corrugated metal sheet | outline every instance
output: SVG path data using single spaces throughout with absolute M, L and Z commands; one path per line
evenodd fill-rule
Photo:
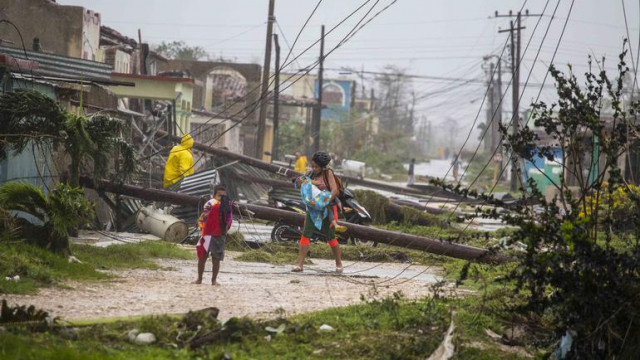
M 273 175 L 266 171 L 259 169 L 247 164 L 237 162 L 219 169 L 221 181 L 227 188 L 234 198 L 241 200 L 245 200 L 252 203 L 259 203 L 264 204 L 268 203 L 268 194 L 271 189 L 269 185 L 258 184 L 248 181 L 241 180 L 246 176 L 250 177 L 269 178 Z
M 0 54 L 7 54 L 13 57 L 22 59 L 35 61 L 39 63 L 39 69 L 33 71 L 34 74 L 46 76 L 70 78 L 81 80 L 91 80 L 110 81 L 111 73 L 113 69 L 111 65 L 99 62 L 39 52 L 27 51 L 26 57 L 23 49 L 0 46 Z
M 202 206 L 213 189 L 215 185 L 221 183 L 225 185 L 231 198 L 237 201 L 245 201 L 253 203 L 269 204 L 269 193 L 272 189 L 267 185 L 256 184 L 251 182 L 242 180 L 242 176 L 261 177 L 271 177 L 270 173 L 242 163 L 236 162 L 218 162 L 216 169 L 210 169 L 198 172 L 186 178 L 182 183 L 179 192 L 191 195 L 203 197 Z M 173 210 L 172 214 L 189 224 L 195 224 L 201 210 L 194 207 L 179 206 Z
M 210 169 L 208 170 L 200 171 L 184 179 L 181 184 L 179 192 L 195 196 L 203 197 L 202 203 L 199 208 L 187 206 L 177 206 L 172 212 L 173 215 L 186 222 L 190 226 L 194 226 L 199 215 L 200 209 L 210 194 L 213 188 L 218 182 L 218 171 L 214 169 Z
M 299 201 L 301 200 L 300 191 L 295 189 L 274 189 L 268 193 L 271 205 L 275 199 L 279 200 L 290 201 L 292 200 Z

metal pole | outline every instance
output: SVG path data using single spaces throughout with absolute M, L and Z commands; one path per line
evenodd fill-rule
M 339 176 L 350 185 L 364 186 L 400 194 L 410 194 L 440 197 L 470 203 L 482 203 L 482 201 L 474 198 L 455 194 L 434 185 L 421 185 L 420 188 L 408 188 L 377 181 L 372 181 L 344 175 Z M 194 141 L 193 149 L 217 156 L 229 160 L 237 160 L 260 169 L 274 173 L 284 177 L 292 178 L 303 175 L 290 169 L 282 167 L 278 165 L 265 162 L 258 159 Z M 180 141 L 180 137 L 174 136 L 170 136 L 167 141 Z M 168 135 L 162 131 L 158 131 L 157 135 L 161 137 Z
M 489 93 L 488 91 L 489 99 L 489 104 L 487 116 L 487 127 L 486 131 L 490 134 L 485 140 L 484 146 L 485 150 L 491 151 L 496 145 L 496 141 L 494 132 L 495 124 L 495 108 L 496 110 L 495 101 L 495 88 L 493 79 L 494 73 L 494 65 L 491 61 L 489 69 L 489 78 L 488 83 Z
M 268 92 L 270 72 L 271 49 L 272 37 L 273 23 L 275 19 L 274 14 L 275 0 L 269 0 L 269 11 L 267 23 L 267 29 L 265 49 L 265 55 L 263 68 L 262 81 L 259 113 L 255 156 L 259 159 L 263 159 L 264 149 L 264 139 L 266 128 L 266 120 L 268 100 Z
M 278 35 L 274 33 L 273 38 L 276 52 L 275 55 L 275 82 L 274 86 L 273 109 L 273 146 L 271 160 L 273 161 L 278 159 L 279 139 L 279 103 L 280 81 L 280 48 L 278 40 Z
M 501 88 L 502 84 L 501 73 L 502 75 L 502 69 L 501 64 L 502 62 L 500 58 L 498 58 L 497 67 L 497 84 L 496 95 L 498 99 L 497 106 L 496 114 L 497 118 L 494 122 L 494 126 L 493 131 L 496 141 L 494 146 L 502 146 L 502 144 L 498 144 L 500 138 L 499 135 L 499 127 L 502 122 L 502 92 Z M 499 149 L 498 152 L 502 154 L 502 149 Z
M 451 243 L 435 238 L 424 237 L 385 230 L 350 223 L 340 222 L 348 228 L 349 234 L 355 237 L 366 239 L 401 247 L 419 250 L 461 259 L 487 261 L 488 250 L 460 244 Z M 97 180 L 82 176 L 80 180 L 81 185 L 90 188 L 138 198 L 151 201 L 169 202 L 178 205 L 197 207 L 201 197 L 163 190 L 153 189 L 146 189 L 142 187 L 115 183 L 104 180 Z M 236 204 L 233 212 L 251 213 L 255 218 L 272 221 L 282 221 L 288 224 L 301 226 L 304 222 L 305 215 L 293 212 L 252 204 Z
M 512 134 L 516 134 L 517 130 L 518 107 L 519 87 L 517 80 L 517 69 L 519 60 L 516 51 L 516 36 L 513 21 L 510 21 L 511 45 L 512 76 Z M 512 192 L 517 191 L 517 185 L 518 183 L 517 178 L 518 174 L 517 169 L 517 163 L 515 154 L 512 154 L 512 163 L 511 174 L 510 189 Z
M 322 24 L 321 30 L 320 53 L 319 61 L 318 82 L 318 102 L 316 108 L 314 108 L 314 116 L 312 120 L 312 124 L 311 128 L 312 136 L 311 153 L 314 153 L 320 150 L 320 139 L 321 119 L 322 105 L 323 73 L 324 51 L 324 46 L 325 28 Z

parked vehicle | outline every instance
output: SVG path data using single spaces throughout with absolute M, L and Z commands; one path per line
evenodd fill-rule
M 356 177 L 360 179 L 364 179 L 365 175 L 366 167 L 365 163 L 360 161 L 350 160 L 346 159 L 342 161 L 342 170 L 343 174 L 352 177 Z
M 344 221 L 355 224 L 366 224 L 371 221 L 371 217 L 367 210 L 356 200 L 353 193 L 349 189 L 344 189 L 343 194 L 340 195 L 339 199 L 342 203 L 343 209 Z M 302 230 L 299 226 L 294 226 L 281 222 L 277 222 L 272 230 L 271 237 L 272 241 L 297 241 L 300 237 Z M 283 200 L 275 199 L 274 204 L 276 208 L 284 210 L 293 211 L 301 214 L 305 214 L 305 207 L 302 201 L 294 200 Z M 348 232 L 336 234 L 339 242 L 344 244 L 349 243 L 349 239 L 354 244 L 376 246 L 377 242 L 368 241 L 353 237 Z M 320 239 L 319 235 L 315 235 L 309 240 L 313 241 L 327 241 L 324 239 Z

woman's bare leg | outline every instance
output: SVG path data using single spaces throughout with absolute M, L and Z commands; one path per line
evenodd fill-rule
M 341 251 L 339 247 L 340 246 L 337 246 L 332 248 L 332 250 L 335 260 L 337 269 L 338 268 L 342 268 Z
M 299 269 L 303 269 L 304 263 L 304 261 L 307 255 L 310 246 L 307 244 L 300 244 L 299 247 L 299 252 L 297 261 L 298 267 Z

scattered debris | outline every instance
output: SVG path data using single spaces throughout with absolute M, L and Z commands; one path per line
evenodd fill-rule
M 502 341 L 503 337 L 501 336 L 489 329 L 485 329 L 485 333 L 491 338 L 496 341 Z
M 454 336 L 454 330 L 455 328 L 453 319 L 455 315 L 455 311 L 452 314 L 452 319 L 449 327 L 446 333 L 445 337 L 439 347 L 431 354 L 427 360 L 448 360 L 452 358 L 454 354 L 455 350 L 455 346 L 453 342 Z
M 167 241 L 176 243 L 185 239 L 188 234 L 188 227 L 184 222 L 169 214 L 171 208 L 159 209 L 156 208 L 152 205 L 142 208 L 141 208 L 136 216 L 136 223 L 140 229 L 162 238 Z
M 83 262 L 79 260 L 79 259 L 74 256 L 69 256 L 68 258 L 68 262 L 71 263 L 78 263 L 82 264 Z
M 128 332 L 128 338 L 130 342 L 135 342 L 136 338 L 139 333 L 139 330 L 137 329 L 133 329 Z
M 326 332 L 331 332 L 336 330 L 328 324 L 324 324 L 319 327 L 319 331 Z
M 34 330 L 43 330 L 57 321 L 57 318 L 53 318 L 49 316 L 48 312 L 41 310 L 36 310 L 35 306 L 15 305 L 16 306 L 9 307 L 6 299 L 3 298 L 0 311 L 0 323 L 15 325 L 19 325 L 24 324 L 30 326 Z
M 267 331 L 271 333 L 274 333 L 276 336 L 282 334 L 286 328 L 285 324 L 283 323 L 278 326 L 278 328 L 274 328 L 270 326 L 268 326 L 264 329 Z
M 558 348 L 554 353 L 555 359 L 566 359 L 572 348 L 573 340 L 576 335 L 577 335 L 575 331 L 571 330 L 567 330 L 560 340 L 560 344 Z
M 135 342 L 136 344 L 145 345 L 151 344 L 155 342 L 156 338 L 154 334 L 150 333 L 141 333 L 136 336 Z

